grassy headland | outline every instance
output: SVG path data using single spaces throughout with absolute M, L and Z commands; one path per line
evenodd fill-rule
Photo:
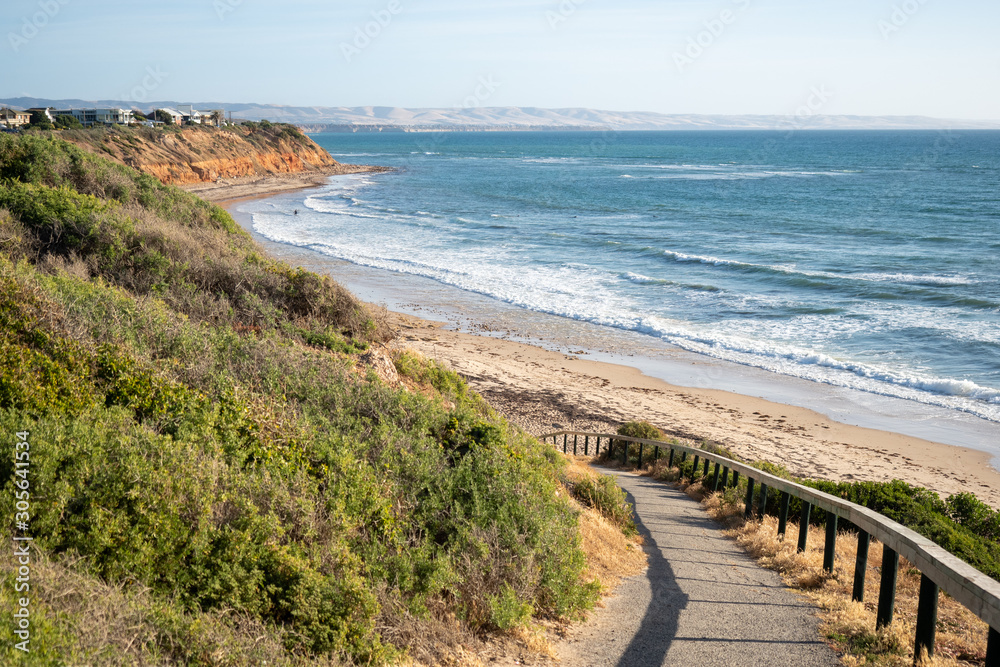
M 0 522 L 15 533 L 14 433 L 30 432 L 30 535 L 35 539 L 31 585 L 32 664 L 321 664 L 387 662 L 452 623 L 480 632 L 517 626 L 534 617 L 573 617 L 594 602 L 598 585 L 585 581 L 576 512 L 560 489 L 561 457 L 498 417 L 458 376 L 413 354 L 395 356 L 399 381 L 382 380 L 360 360 L 392 336 L 385 322 L 330 279 L 282 264 L 264 255 L 223 210 L 127 167 L 47 136 L 0 137 L 0 432 L 9 449 L 0 459 Z M 0 559 L 2 607 L 14 609 L 16 562 L 8 555 Z M 0 626 L 0 663 L 19 659 L 10 623 Z

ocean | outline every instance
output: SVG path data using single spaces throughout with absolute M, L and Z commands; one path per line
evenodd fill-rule
M 402 306 L 410 285 L 430 281 L 449 289 L 449 298 L 529 322 L 544 317 L 587 333 L 594 349 L 605 336 L 612 352 L 625 357 L 660 349 L 837 391 L 902 401 L 899 414 L 933 414 L 944 424 L 956 417 L 997 425 L 1000 415 L 1000 131 L 939 132 L 606 132 L 373 133 L 312 135 L 337 161 L 395 166 L 397 172 L 332 178 L 326 187 L 240 205 L 260 236 L 389 275 L 399 291 L 391 306 Z M 729 388 L 720 373 L 717 388 Z

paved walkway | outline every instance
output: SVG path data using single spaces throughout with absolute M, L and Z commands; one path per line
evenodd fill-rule
M 644 538 L 649 560 L 648 572 L 625 580 L 602 609 L 596 611 L 587 623 L 577 627 L 558 646 L 562 666 L 588 666 L 647 667 L 659 665 L 705 666 L 709 665 L 830 666 L 839 664 L 835 653 L 820 639 L 815 607 L 784 587 L 777 573 L 761 568 L 734 543 L 694 500 L 674 488 L 635 474 L 607 469 L 601 471 L 615 475 L 635 507 L 638 529 Z

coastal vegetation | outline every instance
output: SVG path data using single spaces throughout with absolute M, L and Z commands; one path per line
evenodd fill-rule
M 608 475 L 593 475 L 585 476 L 581 475 L 567 481 L 567 486 L 571 491 L 574 497 L 584 505 L 593 508 L 607 520 L 619 527 L 626 536 L 636 536 L 638 532 L 634 522 L 632 505 L 627 501 L 625 492 L 615 483 L 614 478 Z
M 659 440 L 663 440 L 663 435 L 662 431 L 647 421 L 631 421 L 625 423 L 618 427 L 617 434 L 620 435 L 644 439 Z
M 14 445 L 0 460 L 0 518 L 7 532 L 34 538 L 31 590 L 32 664 L 379 664 L 417 653 L 423 662 L 444 662 L 450 628 L 478 634 L 511 630 L 536 618 L 574 618 L 595 602 L 600 586 L 586 577 L 576 506 L 562 489 L 564 458 L 503 420 L 453 372 L 414 354 L 393 354 L 394 377 L 378 375 L 365 358 L 387 354 L 382 345 L 394 335 L 387 320 L 328 278 L 283 264 L 263 254 L 226 212 L 159 180 L 45 134 L 0 137 L 0 433 L 8 444 L 19 431 L 30 441 L 30 519 L 26 531 L 15 526 Z M 7 552 L 0 559 L 0 601 L 14 609 L 16 560 Z M 622 513 L 622 500 L 599 482 L 588 498 L 611 514 Z M 0 662 L 15 664 L 13 626 L 1 624 Z M 143 130 L 107 131 L 126 143 Z M 274 125 L 254 131 L 288 133 Z

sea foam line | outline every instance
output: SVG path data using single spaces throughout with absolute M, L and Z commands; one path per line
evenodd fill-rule
M 975 284 L 979 282 L 967 276 L 956 275 L 952 276 L 907 274 L 899 272 L 895 273 L 855 273 L 855 274 L 802 270 L 787 266 L 760 264 L 716 257 L 691 254 L 670 250 L 663 250 L 664 255 L 678 262 L 692 262 L 715 266 L 727 266 L 757 270 L 767 270 L 792 275 L 798 275 L 809 277 L 880 283 L 879 282 L 903 284 L 952 286 L 963 286 Z

